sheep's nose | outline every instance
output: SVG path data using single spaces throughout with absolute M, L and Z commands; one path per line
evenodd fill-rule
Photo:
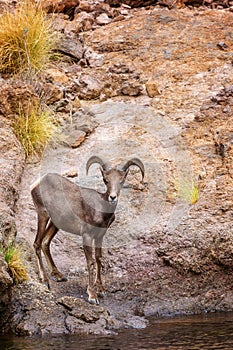
M 117 196 L 115 195 L 110 195 L 109 198 L 111 202 L 116 202 Z

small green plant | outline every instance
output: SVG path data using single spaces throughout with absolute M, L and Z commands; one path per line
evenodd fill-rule
M 48 62 L 52 55 L 52 50 L 54 49 L 56 42 L 55 32 L 52 28 L 52 24 L 50 20 L 48 20 L 40 5 L 32 0 L 25 0 L 19 2 L 14 12 L 5 13 L 0 18 L 0 72 L 10 74 L 14 74 L 27 72 L 29 75 L 42 69 Z
M 19 112 L 14 121 L 13 126 L 15 134 L 18 139 L 21 143 L 27 157 L 33 154 L 37 155 L 41 154 L 47 142 L 54 137 L 57 128 L 53 121 L 48 110 L 44 110 L 38 105 L 29 105 L 27 109 L 19 108 Z
M 24 262 L 22 249 L 20 246 L 16 246 L 12 243 L 10 243 L 7 247 L 3 247 L 3 246 L 0 247 L 0 251 L 3 253 L 4 257 L 5 260 L 8 265 L 9 270 L 11 275 L 13 279 L 16 284 L 21 283 L 28 280 L 28 277 L 26 268 Z
M 193 180 L 181 179 L 175 184 L 176 190 L 176 196 L 184 200 L 188 203 L 193 205 L 198 201 L 199 197 L 199 189 L 197 183 Z

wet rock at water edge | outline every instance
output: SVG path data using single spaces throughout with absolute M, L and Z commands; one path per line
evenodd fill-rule
M 96 321 L 100 319 L 101 315 L 106 311 L 103 307 L 99 306 L 93 305 L 81 299 L 73 297 L 66 296 L 59 299 L 58 303 L 62 305 L 67 309 L 69 314 L 88 323 L 91 323 Z
M 64 307 L 67 314 L 65 320 L 66 326 L 70 333 L 80 333 L 105 334 L 109 334 L 108 325 L 112 324 L 115 322 L 109 314 L 108 310 L 103 307 L 94 305 L 87 302 L 81 299 L 68 296 L 58 299 L 58 303 Z

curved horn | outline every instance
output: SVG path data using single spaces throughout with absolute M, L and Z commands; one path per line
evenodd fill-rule
M 106 171 L 106 167 L 105 163 L 100 157 L 96 156 L 91 156 L 93 157 L 90 157 L 86 164 L 86 174 L 88 174 L 88 171 L 91 165 L 95 163 L 96 163 L 100 164 L 104 171 L 105 169 Z
M 122 170 L 126 172 L 130 166 L 134 165 L 138 167 L 140 169 L 142 176 L 142 180 L 144 177 L 145 173 L 145 169 L 143 164 L 140 159 L 136 158 L 133 158 L 129 160 L 121 167 Z

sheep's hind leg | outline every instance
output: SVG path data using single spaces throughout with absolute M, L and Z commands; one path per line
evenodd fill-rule
M 46 226 L 49 220 L 49 218 L 46 212 L 42 210 L 38 210 L 37 215 L 38 215 L 38 219 L 37 234 L 33 245 L 35 250 L 36 255 L 38 264 L 40 278 L 42 282 L 46 284 L 49 289 L 50 289 L 49 280 L 44 267 L 41 254 L 42 242 L 45 234 Z
M 60 282 L 67 281 L 67 279 L 57 268 L 52 257 L 50 250 L 50 244 L 53 238 L 56 234 L 58 232 L 58 228 L 54 225 L 52 221 L 50 220 L 47 226 L 44 237 L 42 241 L 42 249 L 46 259 L 52 277 L 55 281 Z

